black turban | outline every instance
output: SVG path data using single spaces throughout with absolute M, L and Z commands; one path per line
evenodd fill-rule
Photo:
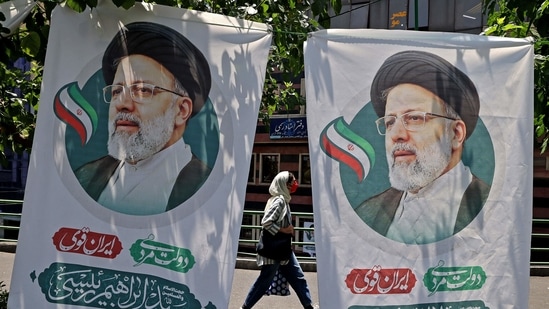
M 395 54 L 386 59 L 374 77 L 370 93 L 373 106 L 376 113 L 379 117 L 383 117 L 385 113 L 386 97 L 383 92 L 388 89 L 400 84 L 409 83 L 425 88 L 436 95 L 453 108 L 464 122 L 466 127 L 466 139 L 470 136 L 474 130 L 478 119 L 480 104 L 480 100 L 475 86 L 467 75 L 444 59 L 431 53 L 420 51 L 404 51 Z
M 144 55 L 153 59 L 170 71 L 187 92 L 193 103 L 192 115 L 196 114 L 202 107 L 209 94 L 211 83 L 211 75 L 208 63 L 203 54 L 185 37 L 173 29 L 163 25 L 149 22 L 136 22 L 128 24 L 117 33 L 106 49 L 102 61 L 102 70 L 104 79 L 107 85 L 112 84 L 119 59 L 134 54 Z

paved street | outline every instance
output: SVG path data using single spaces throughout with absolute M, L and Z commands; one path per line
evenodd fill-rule
M 245 297 L 249 288 L 258 274 L 258 271 L 246 269 L 236 269 L 233 284 L 232 294 L 229 305 L 229 309 L 238 309 Z M 530 300 L 529 309 L 544 309 L 549 308 L 549 276 L 532 276 L 530 279 Z M 301 308 L 298 299 L 292 290 L 292 295 L 284 297 L 276 296 L 270 296 L 262 298 L 258 304 L 253 309 L 297 309 Z M 4 282 L 8 289 L 11 278 L 11 272 L 13 267 L 14 253 L 4 252 L 0 252 L 0 281 Z M 315 272 L 306 272 L 306 278 L 309 283 L 314 304 L 318 305 L 317 277 Z

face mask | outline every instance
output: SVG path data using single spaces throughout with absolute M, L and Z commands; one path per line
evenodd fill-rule
M 293 182 L 293 183 L 290 188 L 290 193 L 292 193 L 296 192 L 297 188 L 298 188 L 298 184 L 297 182 Z

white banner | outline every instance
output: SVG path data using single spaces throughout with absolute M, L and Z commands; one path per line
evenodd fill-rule
M 209 13 L 138 3 L 130 11 L 115 7 L 103 0 L 97 8 L 80 14 L 59 6 L 53 13 L 39 112 L 9 300 L 9 308 L 64 308 L 83 307 L 106 308 L 227 308 L 233 279 L 248 171 L 271 38 L 266 25 Z
M 36 4 L 36 2 L 29 0 L 16 0 L 0 3 L 0 10 L 5 16 L 6 20 L 1 22 L 2 26 L 7 28 L 10 30 L 9 34 L 2 33 L 2 36 L 12 35 L 14 32 L 20 25 L 28 15 L 32 9 Z
M 529 40 L 478 36 L 465 34 L 378 30 L 328 30 L 312 33 L 305 44 L 305 66 L 309 143 L 311 156 L 315 230 L 320 302 L 324 308 L 377 308 L 408 309 L 447 308 L 528 308 L 529 264 L 532 205 L 533 115 L 533 47 Z

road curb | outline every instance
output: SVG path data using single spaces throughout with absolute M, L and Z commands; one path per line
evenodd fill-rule
M 530 276 L 549 276 L 549 266 L 533 266 L 531 267 L 530 268 Z
M 0 242 L 0 252 L 15 253 L 17 244 L 16 242 Z

